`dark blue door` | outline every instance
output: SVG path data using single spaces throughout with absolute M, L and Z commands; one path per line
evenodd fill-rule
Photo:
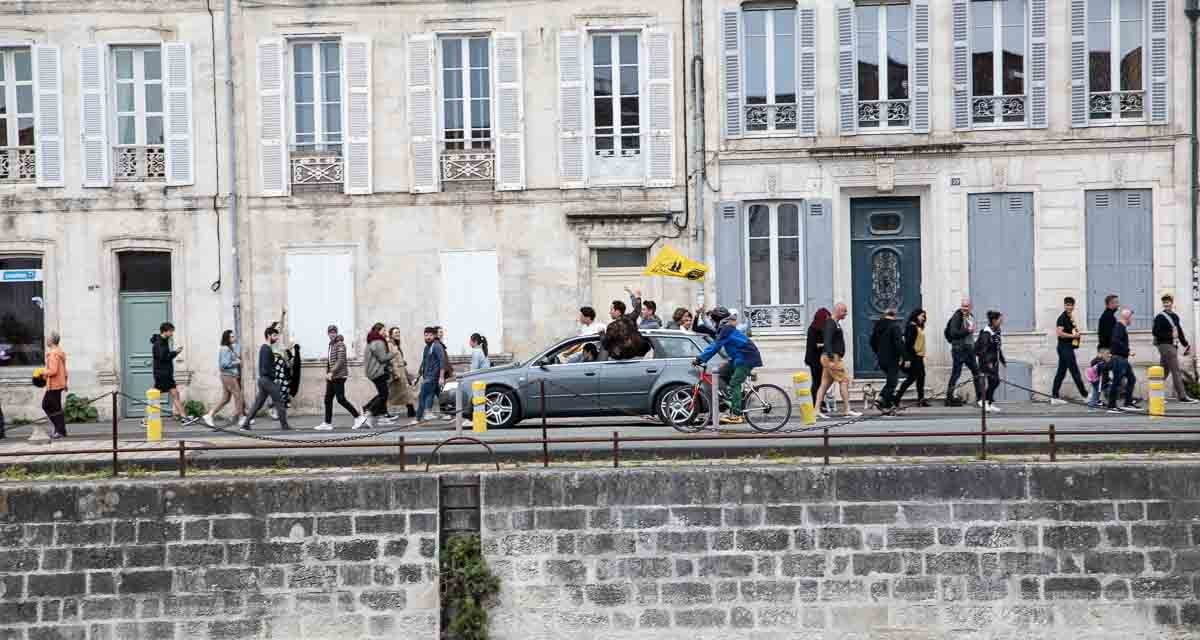
M 898 309 L 898 317 L 902 322 L 912 310 L 921 306 L 920 206 L 918 198 L 869 198 L 851 200 L 852 278 L 853 285 L 851 308 L 854 331 L 854 371 L 856 378 L 882 376 L 869 343 L 874 322 L 890 307 Z

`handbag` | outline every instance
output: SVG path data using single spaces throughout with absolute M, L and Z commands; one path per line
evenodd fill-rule
M 34 387 L 43 388 L 48 384 L 44 376 L 45 370 L 44 368 L 39 368 L 34 370 L 32 377 L 32 383 Z

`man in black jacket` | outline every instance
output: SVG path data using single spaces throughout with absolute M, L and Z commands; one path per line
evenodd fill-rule
M 273 399 L 282 430 L 290 430 L 287 417 L 287 405 L 283 396 L 283 391 L 274 379 L 275 357 L 273 345 L 277 343 L 280 337 L 280 331 L 273 325 L 264 332 L 265 341 L 260 347 L 258 357 L 257 382 L 257 396 L 251 409 L 241 422 L 241 429 L 250 430 L 251 419 L 261 410 L 268 397 Z
M 1116 316 L 1117 321 L 1113 325 L 1110 343 L 1112 378 L 1108 394 L 1108 408 L 1110 413 L 1120 413 L 1116 403 L 1121 387 L 1125 383 L 1125 396 L 1124 408 L 1132 410 L 1140 409 L 1133 396 L 1136 379 L 1132 367 L 1128 361 L 1132 354 L 1130 348 L 1127 327 L 1132 322 L 1133 311 L 1129 309 L 1123 309 Z
M 165 322 L 160 325 L 160 333 L 151 336 L 154 388 L 170 397 L 174 416 L 180 423 L 189 424 L 195 422 L 199 418 L 190 418 L 186 414 L 174 376 L 174 360 L 184 350 L 180 348 L 172 350 L 170 342 L 176 329 L 171 322 Z
M 1119 307 L 1119 297 L 1115 294 L 1110 294 L 1105 297 L 1105 309 L 1100 316 L 1097 327 L 1098 339 L 1098 349 L 1101 351 L 1110 350 L 1114 328 L 1117 323 L 1116 314 Z
M 876 355 L 878 364 L 885 374 L 886 380 L 876 406 L 882 411 L 889 412 L 893 411 L 897 404 L 894 393 L 897 385 L 904 351 L 904 339 L 896 319 L 896 309 L 889 308 L 875 323 L 870 341 L 871 346 Z
M 972 304 L 969 298 L 962 298 L 960 307 L 949 320 L 944 335 L 951 345 L 952 369 L 948 384 L 945 403 L 948 407 L 963 406 L 963 401 L 956 396 L 955 392 L 963 367 L 966 366 L 972 374 L 977 399 L 982 403 L 983 393 L 983 382 L 974 351 L 974 339 L 976 332 L 975 320 L 972 314 Z
M 1163 307 L 1162 311 L 1156 315 L 1153 324 L 1153 333 L 1154 343 L 1160 354 L 1160 363 L 1173 383 L 1178 400 L 1183 403 L 1193 403 L 1198 401 L 1188 395 L 1179 367 L 1178 346 L 1183 345 L 1185 356 L 1191 354 L 1191 348 L 1183 332 L 1179 317 L 1173 310 L 1173 296 L 1166 294 L 1161 299 Z

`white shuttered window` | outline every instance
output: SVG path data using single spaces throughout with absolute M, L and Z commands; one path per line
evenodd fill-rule
M 796 8 L 775 8 L 771 9 L 748 9 L 743 11 L 744 87 L 745 130 L 750 133 L 782 131 L 793 132 L 797 127 L 797 63 Z
M 162 48 L 158 46 L 113 46 L 109 56 L 112 92 L 111 99 L 114 127 L 113 178 L 118 181 L 162 181 L 166 179 L 166 147 Z
M 803 277 L 804 264 L 803 247 L 803 228 L 800 202 L 749 203 L 746 208 L 744 253 L 747 282 L 746 300 L 751 307 L 766 306 L 798 306 L 804 301 Z
M 1169 61 L 1168 56 L 1169 0 L 1071 0 L 1070 11 L 1072 42 L 1071 74 L 1072 86 L 1072 125 L 1077 126 L 1148 123 L 1165 125 L 1169 116 Z
M 1018 125 L 1026 123 L 1027 33 L 1027 13 L 1026 0 L 975 0 L 970 3 L 971 98 L 972 125 L 978 127 L 993 125 Z
M 48 45 L 35 45 L 32 49 L 34 69 L 34 109 L 36 114 L 35 137 L 37 152 L 36 182 L 39 187 L 65 187 L 64 170 L 64 140 L 62 112 L 63 93 L 61 53 L 59 47 Z
M 0 49 L 0 182 L 33 181 L 37 173 L 37 164 L 35 144 L 35 94 L 32 51 L 27 48 L 13 49 Z
M 912 43 L 911 33 L 912 7 L 906 4 L 864 4 L 855 6 L 857 97 L 857 125 L 860 130 L 906 129 L 912 126 L 912 75 L 911 71 Z

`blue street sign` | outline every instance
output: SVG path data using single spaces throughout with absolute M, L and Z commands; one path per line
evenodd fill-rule
M 0 281 L 5 282 L 38 282 L 42 281 L 42 271 L 40 270 L 0 270 Z

